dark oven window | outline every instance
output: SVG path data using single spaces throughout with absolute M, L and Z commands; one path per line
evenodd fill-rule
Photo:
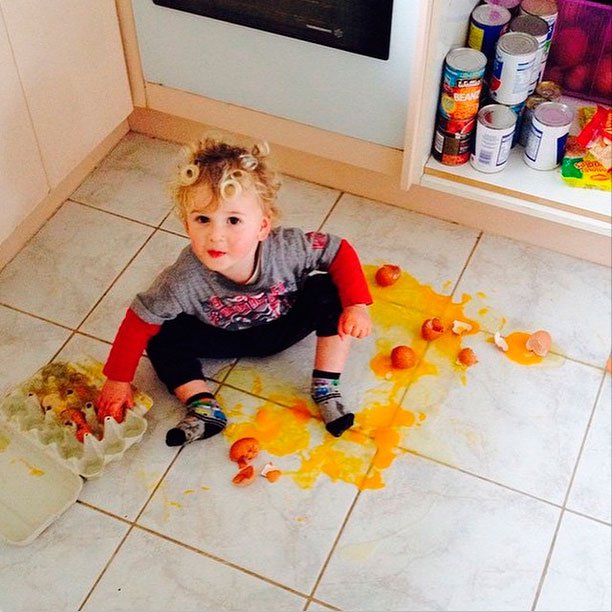
M 384 60 L 389 58 L 392 6 L 393 0 L 152 0 L 155 4 L 299 39 Z

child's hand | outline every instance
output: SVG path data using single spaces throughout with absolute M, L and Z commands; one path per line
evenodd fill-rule
M 97 412 L 98 419 L 101 421 L 107 416 L 111 416 L 118 422 L 122 422 L 124 418 L 126 408 L 132 408 L 134 404 L 131 382 L 114 381 L 109 379 L 104 384 L 97 402 L 98 411 Z
M 341 338 L 347 336 L 351 336 L 357 338 L 363 338 L 367 336 L 371 333 L 371 321 L 366 304 L 356 304 L 346 307 L 343 311 L 339 319 L 338 328 L 338 332 Z

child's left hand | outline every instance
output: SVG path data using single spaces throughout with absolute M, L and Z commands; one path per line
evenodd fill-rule
M 343 312 L 340 316 L 338 326 L 338 333 L 340 337 L 351 336 L 357 338 L 366 338 L 371 332 L 371 321 L 366 304 L 356 304 L 344 308 Z

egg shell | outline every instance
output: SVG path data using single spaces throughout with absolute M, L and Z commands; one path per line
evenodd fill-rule
M 540 357 L 544 357 L 549 352 L 552 342 L 550 334 L 544 330 L 538 330 L 531 335 L 527 340 L 525 345 L 527 349 L 533 352 Z

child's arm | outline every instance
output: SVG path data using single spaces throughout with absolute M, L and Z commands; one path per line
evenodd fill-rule
M 124 407 L 133 407 L 133 398 L 131 385 L 139 360 L 147 345 L 150 338 L 158 332 L 161 326 L 144 322 L 133 310 L 128 309 L 125 317 L 119 328 L 108 358 L 103 370 L 108 379 L 102 388 L 97 404 L 99 410 L 98 416 L 102 418 L 108 415 L 115 416 L 122 413 Z
M 356 251 L 344 238 L 336 255 L 329 268 L 329 272 L 338 290 L 343 309 L 338 326 L 338 332 L 341 337 L 348 336 L 359 338 L 367 337 L 371 331 L 371 322 L 367 307 L 373 301 Z

